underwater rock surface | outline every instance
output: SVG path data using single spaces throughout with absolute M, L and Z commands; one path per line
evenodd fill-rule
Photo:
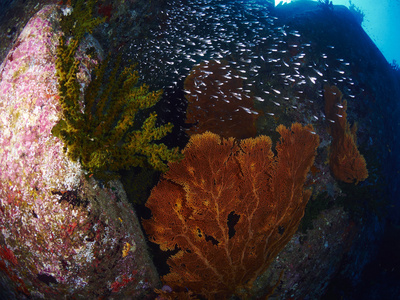
M 260 277 L 253 287 L 254 294 L 260 297 L 270 293 L 273 288 L 272 298 L 316 299 L 322 297 L 335 277 L 341 276 L 349 286 L 354 287 L 360 282 L 363 268 L 371 259 L 384 226 L 384 219 L 387 215 L 387 199 L 393 197 L 399 182 L 396 166 L 400 162 L 394 153 L 398 153 L 400 147 L 394 142 L 400 131 L 396 120 L 399 109 L 397 102 L 400 98 L 399 79 L 385 59 L 348 9 L 343 6 L 331 6 L 311 1 L 299 1 L 270 10 L 260 1 L 215 1 L 211 0 L 181 1 L 169 2 L 161 17 L 160 27 L 146 39 L 132 37 L 130 47 L 132 56 L 140 63 L 139 67 L 146 81 L 150 81 L 166 91 L 165 103 L 176 119 L 177 111 L 185 115 L 184 98 L 203 94 L 209 90 L 198 80 L 198 85 L 192 90 L 185 89 L 185 81 L 193 68 L 210 61 L 226 60 L 243 80 L 243 92 L 254 98 L 256 111 L 260 114 L 257 120 L 257 134 L 264 134 L 276 139 L 273 131 L 279 123 L 288 126 L 292 123 L 312 124 L 321 140 L 314 166 L 309 176 L 309 184 L 313 192 L 299 231 L 278 256 L 265 275 Z M 347 118 L 351 125 L 357 123 L 356 142 L 359 151 L 365 158 L 369 174 L 367 179 L 357 184 L 343 182 L 335 178 L 329 163 L 329 154 L 333 139 L 329 131 L 331 120 L 326 117 L 325 108 L 324 88 L 326 84 L 338 87 L 347 101 Z M 214 85 L 223 87 L 231 82 L 233 74 L 214 81 Z M 219 101 L 229 99 L 222 87 L 213 96 Z
M 4 275 L 0 279 L 0 289 L 9 291 L 1 295 L 9 299 L 31 297 L 35 298 L 58 299 L 62 297 L 138 297 L 153 289 L 159 282 L 158 275 L 148 255 L 143 235 L 137 218 L 126 198 L 122 185 L 116 180 L 105 186 L 83 171 L 79 163 L 70 161 L 63 150 L 63 143 L 50 132 L 61 116 L 55 67 L 56 49 L 60 33 L 59 24 L 61 10 L 55 6 L 44 6 L 28 23 L 0 67 L 0 226 L 1 230 L 0 245 L 0 269 Z M 93 38 L 87 37 L 77 55 L 81 63 L 78 78 L 83 89 L 90 79 L 90 72 L 102 56 L 100 48 Z M 83 53 L 92 46 L 97 50 L 97 59 L 90 58 Z
M 187 141 L 187 92 L 184 83 L 191 70 L 200 64 L 213 60 L 226 60 L 243 82 L 243 94 L 253 97 L 257 119 L 257 134 L 265 134 L 276 140 L 275 129 L 279 124 L 311 123 L 322 141 L 307 183 L 313 193 L 298 231 L 275 259 L 268 270 L 254 284 L 251 291 L 255 298 L 269 295 L 271 299 L 319 299 L 330 291 L 334 299 L 353 299 L 358 296 L 355 288 L 363 278 L 363 270 L 372 257 L 388 217 L 387 207 L 394 220 L 400 220 L 399 204 L 389 199 L 399 199 L 399 122 L 400 79 L 348 10 L 342 6 L 324 6 L 314 1 L 299 1 L 272 9 L 261 0 L 130 1 L 101 1 L 98 13 L 108 19 L 94 34 L 104 48 L 114 53 L 120 52 L 137 62 L 140 75 L 152 87 L 166 91 L 158 108 L 159 116 L 173 123 L 180 145 Z M 75 295 L 103 295 L 116 298 L 136 296 L 159 283 L 157 275 L 147 257 L 142 235 L 135 215 L 130 209 L 121 186 L 116 182 L 106 189 L 64 156 L 60 141 L 49 133 L 59 118 L 60 109 L 56 100 L 57 86 L 54 70 L 54 50 L 58 41 L 55 31 L 46 25 L 30 31 L 37 35 L 19 39 L 0 69 L 0 176 L 1 222 L 0 255 L 1 287 L 15 292 L 2 298 L 24 297 L 29 294 L 33 297 L 57 298 L 60 294 Z M 369 177 L 356 185 L 335 179 L 328 163 L 330 146 L 333 139 L 329 132 L 331 122 L 325 117 L 324 84 L 337 86 L 348 102 L 347 117 L 350 124 L 358 123 L 357 146 L 366 161 Z M 15 41 L 20 30 L 9 27 L 10 31 L 0 30 L 0 56 L 9 51 L 4 45 L 3 40 Z M 36 53 L 30 61 L 21 52 L 23 42 L 30 41 L 30 47 L 44 47 L 44 52 Z M 81 66 L 80 79 L 84 87 L 87 82 L 90 68 L 94 61 L 86 60 Z M 152 256 L 162 274 L 167 255 L 154 250 Z M 230 74 L 222 74 L 226 77 L 213 82 L 217 87 L 230 83 Z M 200 85 L 191 92 L 201 94 L 205 88 Z M 224 99 L 224 88 L 218 88 L 216 95 Z M 48 10 L 38 19 L 52 18 Z

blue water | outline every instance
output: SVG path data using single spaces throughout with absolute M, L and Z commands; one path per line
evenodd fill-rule
M 368 0 L 355 0 L 351 1 L 347 0 L 334 0 L 330 1 L 335 5 L 343 5 L 347 7 L 354 5 L 356 9 L 359 9 L 364 14 L 364 18 L 362 25 L 364 29 L 383 53 L 389 63 L 393 63 L 393 61 L 400 62 L 400 51 L 397 50 L 400 48 L 400 1 L 396 0 L 384 0 L 380 1 Z M 297 0 L 287 0 L 283 1 L 279 0 L 275 0 L 275 5 L 279 5 L 279 3 L 289 3 Z

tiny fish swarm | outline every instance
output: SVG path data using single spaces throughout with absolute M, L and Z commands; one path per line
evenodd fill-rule
M 174 250 L 176 246 L 180 251 L 167 260 L 171 272 L 161 279 L 178 293 L 187 290 L 210 299 L 227 299 L 234 294 L 246 297 L 248 287 L 270 264 L 296 231 L 311 193 L 304 185 L 308 171 L 313 164 L 319 142 L 319 136 L 310 132 L 314 131 L 311 125 L 306 126 L 296 123 L 289 129 L 281 125 L 277 129 L 281 136 L 276 148 L 277 156 L 271 150 L 272 140 L 266 136 L 246 139 L 238 142 L 232 138 L 223 140 L 217 135 L 209 132 L 199 135 L 193 135 L 184 151 L 185 157 L 180 163 L 169 163 L 170 169 L 153 190 L 146 206 L 151 209 L 153 218 L 143 221 L 143 225 L 151 241 L 159 244 L 162 250 Z
M 69 158 L 82 164 L 83 168 L 90 173 L 104 177 L 107 171 L 114 171 L 135 166 L 150 166 L 161 171 L 167 171 L 167 166 L 165 162 L 178 160 L 181 156 L 179 148 L 169 149 L 165 144 L 156 144 L 152 141 L 159 140 L 172 130 L 172 123 L 156 127 L 157 114 L 153 113 L 143 122 L 140 130 L 133 130 L 135 119 L 139 111 L 152 107 L 159 101 L 163 91 L 150 92 L 147 85 L 136 86 L 138 81 L 138 74 L 134 70 L 134 65 L 130 66 L 119 72 L 121 59 L 119 58 L 110 72 L 109 76 L 105 76 L 109 58 L 99 65 L 91 82 L 85 91 L 83 101 L 80 100 L 80 86 L 76 76 L 79 70 L 79 62 L 75 57 L 79 45 L 85 33 L 90 31 L 104 20 L 97 18 L 93 18 L 91 13 L 95 1 L 89 1 L 85 5 L 83 1 L 77 1 L 71 13 L 63 17 L 61 24 L 64 33 L 61 37 L 57 51 L 57 59 L 56 64 L 60 94 L 60 100 L 63 111 L 63 117 L 52 130 L 53 134 L 63 140 L 65 144 L 64 150 L 68 153 Z
M 202 133 L 209 131 L 220 135 L 225 138 L 234 137 L 242 139 L 256 136 L 257 130 L 255 124 L 258 114 L 254 109 L 254 105 L 253 98 L 246 94 L 243 90 L 243 80 L 237 71 L 229 65 L 228 61 L 224 60 L 210 60 L 195 66 L 185 80 L 184 86 L 188 103 L 186 123 L 194 124 L 188 131 L 189 134 Z
M 368 172 L 365 159 L 360 153 L 357 147 L 357 139 L 356 137 L 357 127 L 355 123 L 351 128 L 347 120 L 347 101 L 342 99 L 342 92 L 335 86 L 324 85 L 325 110 L 326 116 L 330 122 L 330 133 L 333 139 L 330 147 L 329 164 L 333 174 L 336 179 L 349 183 L 353 183 L 358 184 L 358 182 L 363 181 L 368 177 Z

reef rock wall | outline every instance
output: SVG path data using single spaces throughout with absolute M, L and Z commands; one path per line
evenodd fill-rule
M 9 291 L 2 295 L 8 298 L 41 297 L 56 299 L 63 297 L 87 297 L 110 296 L 139 297 L 159 284 L 158 276 L 148 255 L 143 235 L 136 216 L 127 200 L 121 184 L 116 180 L 105 186 L 83 171 L 79 163 L 71 161 L 64 152 L 62 141 L 51 133 L 53 127 L 59 120 L 61 115 L 55 66 L 56 50 L 60 33 L 59 23 L 62 10 L 57 6 L 44 6 L 28 23 L 0 67 L 0 268 L 3 274 L 0 278 L 1 289 Z M 80 69 L 77 75 L 83 90 L 90 79 L 90 72 L 103 56 L 96 40 L 88 36 L 82 44 L 77 54 L 80 61 Z M 96 55 L 88 57 L 85 50 L 96 48 Z

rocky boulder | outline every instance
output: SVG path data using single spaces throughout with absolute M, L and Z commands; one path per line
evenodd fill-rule
M 78 162 L 70 161 L 63 150 L 63 142 L 50 133 L 61 117 L 57 79 L 55 70 L 56 50 L 60 33 L 59 22 L 62 11 L 58 6 L 46 6 L 30 20 L 0 67 L 0 268 L 2 272 L 0 282 L 7 298 L 23 298 L 27 297 L 53 299 L 64 297 L 90 297 L 135 298 L 146 294 L 159 284 L 158 275 L 148 255 L 144 238 L 137 218 L 127 199 L 121 184 L 117 180 L 105 185 L 83 170 Z M 86 37 L 78 54 L 81 61 L 78 77 L 83 91 L 90 78 L 90 72 L 101 57 L 101 51 L 93 38 Z M 85 56 L 85 48 L 97 48 L 97 58 Z

